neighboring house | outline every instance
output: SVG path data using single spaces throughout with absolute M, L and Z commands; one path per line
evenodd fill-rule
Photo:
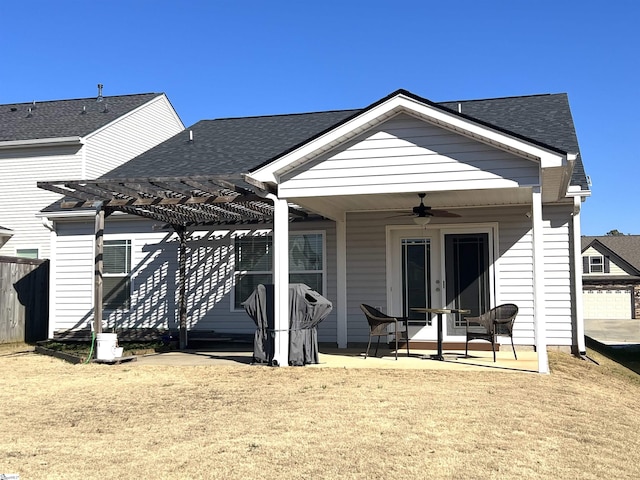
M 37 181 L 42 180 L 95 178 L 125 162 L 181 131 L 184 126 L 165 95 L 157 93 L 117 96 L 101 96 L 101 86 L 97 97 L 89 98 L 0 105 L 0 223 L 5 229 L 0 228 L 0 255 L 48 259 L 52 225 L 37 216 L 38 212 L 59 198 L 57 194 L 36 188 Z M 12 236 L 6 234 L 10 228 Z
M 508 301 L 520 306 L 514 333 L 517 348 L 537 348 L 540 372 L 547 372 L 547 346 L 584 352 L 584 326 L 581 314 L 580 237 L 580 205 L 590 194 L 566 94 L 553 94 L 441 103 L 437 104 L 401 89 L 363 109 L 202 121 L 103 176 L 83 183 L 43 182 L 40 186 L 79 199 L 66 204 L 90 206 L 100 199 L 108 217 L 104 231 L 104 328 L 180 328 L 182 341 L 187 331 L 208 330 L 232 333 L 252 333 L 256 327 L 240 305 L 258 283 L 275 284 L 275 360 L 286 365 L 288 346 L 288 282 L 304 282 L 333 302 L 333 313 L 319 325 L 319 340 L 342 347 L 368 341 L 368 325 L 358 305 L 365 302 L 395 315 L 408 314 L 414 319 L 409 330 L 412 345 L 434 345 L 437 322 L 411 311 L 411 307 L 461 307 L 476 314 Z M 55 224 L 51 335 L 86 328 L 93 321 L 94 261 L 94 223 L 100 226 L 104 210 L 88 211 L 90 221 L 78 222 L 78 210 L 68 211 L 56 204 L 44 212 Z M 444 344 L 459 345 L 464 339 L 464 318 L 450 314 L 444 327 Z M 434 209 L 417 208 L 425 192 L 424 205 Z
M 618 235 L 614 236 L 582 236 L 583 306 L 585 319 L 640 319 L 640 235 Z

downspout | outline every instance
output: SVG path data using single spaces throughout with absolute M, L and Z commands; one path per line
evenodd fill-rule
M 48 334 L 48 338 L 53 338 L 55 330 L 55 313 L 57 308 L 56 293 L 55 285 L 56 285 L 55 279 L 57 268 L 56 254 L 57 248 L 57 233 L 55 223 L 46 217 L 42 217 L 42 225 L 50 231 L 49 254 L 49 312 L 47 320 L 48 324 L 47 330 Z
M 574 289 L 575 325 L 577 354 L 581 356 L 586 356 L 586 351 L 584 321 L 583 296 L 582 271 L 581 232 L 581 221 L 580 217 L 582 197 L 577 196 L 573 198 L 574 204 L 572 220 L 572 234 L 574 274 Z

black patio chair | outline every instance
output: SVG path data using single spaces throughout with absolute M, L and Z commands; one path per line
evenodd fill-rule
M 401 332 L 399 328 L 399 323 L 406 323 L 402 317 L 391 317 L 370 306 L 362 303 L 360 306 L 366 317 L 370 328 L 368 345 L 365 355 L 365 360 L 368 356 L 372 337 L 377 336 L 376 350 L 374 356 L 377 356 L 378 348 L 381 336 L 389 335 L 388 326 L 393 324 L 394 328 L 393 332 L 395 339 L 395 358 L 397 361 L 398 355 L 398 339 Z M 407 356 L 409 356 L 409 347 L 408 334 L 406 341 L 407 351 Z
M 497 306 L 477 317 L 465 317 L 466 325 L 466 333 L 465 356 L 468 356 L 468 347 L 469 341 L 478 339 L 489 341 L 492 347 L 494 363 L 496 360 L 496 354 L 495 347 L 497 335 L 507 335 L 510 337 L 515 360 L 517 357 L 513 341 L 513 325 L 518 312 L 518 307 L 514 304 L 509 303 Z

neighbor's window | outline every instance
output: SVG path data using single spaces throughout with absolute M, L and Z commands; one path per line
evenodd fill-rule
M 126 309 L 130 307 L 131 294 L 130 287 L 131 257 L 131 240 L 105 240 L 103 250 L 103 306 L 104 310 Z
M 602 256 L 589 256 L 589 273 L 603 273 L 604 271 L 603 264 L 604 264 Z
M 249 297 L 258 284 L 272 284 L 272 236 L 256 237 L 246 236 L 235 239 L 235 278 L 234 305 L 235 309 L 241 309 L 241 303 Z M 289 275 L 290 283 L 304 283 L 314 290 L 322 294 L 324 274 L 324 239 L 322 233 L 291 233 L 289 239 Z
M 38 259 L 39 252 L 38 248 L 24 248 L 20 249 L 16 249 L 16 256 L 19 257 L 33 259 Z

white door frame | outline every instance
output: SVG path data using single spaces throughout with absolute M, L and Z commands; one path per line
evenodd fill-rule
M 422 226 L 402 225 L 386 225 L 386 271 L 387 313 L 392 314 L 402 314 L 400 293 L 401 289 L 401 280 L 399 255 L 402 238 L 429 238 L 431 242 L 432 293 L 433 307 L 444 307 L 446 299 L 446 289 L 440 288 L 447 270 L 444 262 L 445 254 L 445 235 L 450 234 L 481 233 L 488 233 L 490 298 L 490 307 L 494 306 L 496 301 L 495 280 L 496 273 L 495 260 L 498 256 L 498 222 L 486 222 L 482 223 L 454 224 L 429 224 L 426 229 Z M 436 322 L 435 319 L 430 326 L 421 329 L 411 337 L 415 340 L 433 340 L 437 339 Z M 448 340 L 459 340 L 461 336 L 454 336 L 448 335 L 445 327 L 443 339 Z

